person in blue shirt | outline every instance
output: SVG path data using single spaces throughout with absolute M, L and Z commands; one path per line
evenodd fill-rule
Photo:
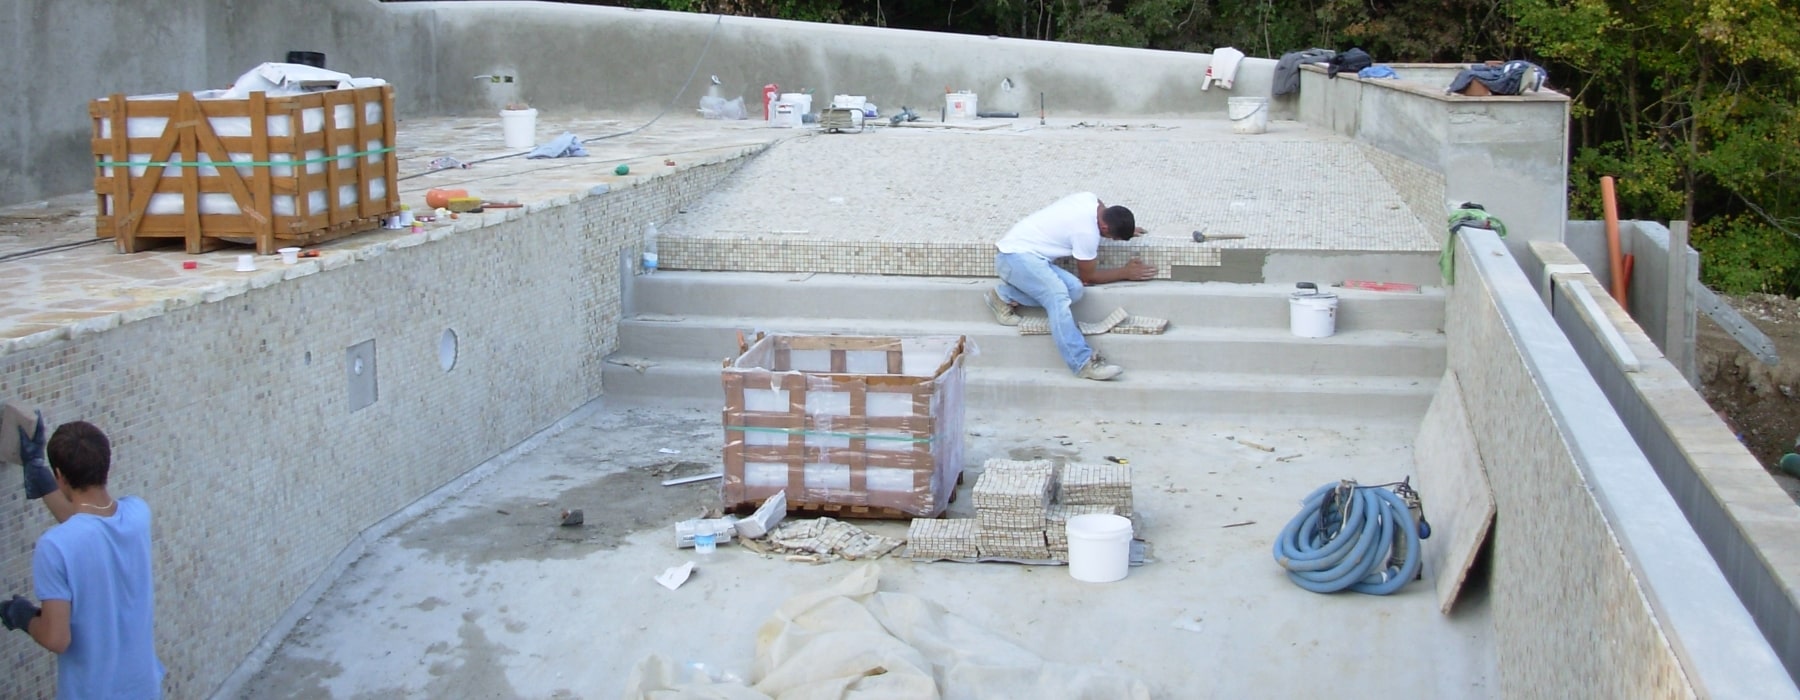
M 43 607 L 17 595 L 0 607 L 0 620 L 8 630 L 24 630 L 40 645 L 58 655 L 56 698 L 161 698 L 165 670 L 155 653 L 150 510 L 142 499 L 130 496 L 114 499 L 106 488 L 111 456 L 109 439 L 98 427 L 86 422 L 63 423 L 47 440 L 41 412 L 32 434 L 19 427 L 27 499 L 40 499 L 58 522 L 38 539 L 32 560 L 35 592 Z

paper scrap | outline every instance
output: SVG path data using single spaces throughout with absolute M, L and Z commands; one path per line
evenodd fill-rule
M 695 567 L 694 561 L 688 561 L 683 564 L 667 569 L 654 579 L 657 583 L 672 591 L 680 587 L 690 576 Z

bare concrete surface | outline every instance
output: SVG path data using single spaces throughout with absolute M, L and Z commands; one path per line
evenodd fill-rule
M 716 504 L 717 481 L 663 488 L 662 479 L 717 469 L 721 439 L 718 412 L 607 406 L 366 549 L 244 687 L 240 697 L 617 698 L 632 667 L 650 653 L 746 676 L 754 654 L 755 630 L 784 599 L 846 577 L 859 563 L 806 564 L 765 557 L 728 544 L 706 559 L 674 547 L 673 523 Z M 989 457 L 1127 458 L 1135 470 L 1135 501 L 1155 560 L 1113 584 L 1078 583 L 1061 567 L 913 562 L 896 556 L 879 561 L 883 589 L 917 594 L 1052 661 L 1090 665 L 1141 678 L 1157 697 L 1300 697 L 1328 685 L 1337 697 L 1491 697 L 1497 694 L 1492 628 L 1485 590 L 1468 591 L 1453 617 L 1441 616 L 1429 581 L 1416 582 L 1395 596 L 1317 595 L 1290 584 L 1270 557 L 1270 543 L 1311 488 L 1343 477 L 1376 484 L 1407 476 L 1413 426 L 1390 423 L 1303 430 L 1185 422 L 1176 417 L 1072 423 L 1021 416 L 970 416 L 967 462 L 973 468 Z M 692 580 L 674 592 L 654 584 L 653 575 L 692 558 L 699 566 Z M 556 525 L 564 508 L 584 508 L 587 526 L 573 530 Z M 857 521 L 882 534 L 904 537 L 905 522 Z M 967 486 L 952 511 L 967 513 Z

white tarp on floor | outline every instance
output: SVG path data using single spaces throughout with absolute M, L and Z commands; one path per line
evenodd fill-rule
M 754 667 L 749 683 L 680 679 L 681 670 L 659 655 L 643 660 L 634 671 L 623 696 L 628 700 L 947 700 L 1007 697 L 1054 699 L 1147 699 L 1150 693 L 1144 683 L 1094 669 L 1048 662 L 1011 642 L 952 615 L 935 603 L 915 595 L 878 591 L 878 567 L 866 565 L 831 588 L 791 597 L 758 629 Z

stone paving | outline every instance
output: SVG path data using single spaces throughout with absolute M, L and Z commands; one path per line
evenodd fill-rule
M 858 271 L 832 261 L 833 257 L 866 258 L 864 247 L 883 246 L 912 264 L 899 273 L 972 274 L 989 260 L 986 245 L 1016 219 L 1070 191 L 1092 190 L 1109 202 L 1131 205 L 1152 236 L 1135 243 L 1180 254 L 1162 259 L 1217 264 L 1216 247 L 1406 251 L 1434 250 L 1437 244 L 1354 142 L 1293 122 L 1274 122 L 1266 135 L 1237 136 L 1224 120 L 1008 121 L 926 122 L 842 134 L 768 127 L 759 121 L 715 121 L 675 113 L 648 125 L 598 117 L 539 119 L 540 143 L 566 131 L 591 141 L 586 158 L 527 159 L 503 146 L 498 120 L 486 118 L 402 119 L 397 140 L 402 201 L 424 212 L 423 193 L 432 187 L 460 187 L 491 201 L 515 200 L 526 206 L 431 223 L 423 234 L 378 229 L 317 246 L 321 257 L 285 267 L 276 256 L 259 256 L 255 272 L 236 272 L 236 258 L 251 248 L 228 248 L 192 257 L 176 247 L 122 255 L 93 233 L 94 196 L 88 192 L 0 210 L 0 270 L 11 292 L 0 299 L 0 355 L 218 299 L 523 216 L 589 196 L 601 185 L 618 190 L 682 169 L 753 156 L 727 186 L 663 227 L 665 261 L 695 269 L 750 269 L 815 264 L 799 271 Z M 1200 248 L 1187 241 L 1190 230 L 1245 234 L 1247 239 Z M 434 171 L 431 162 L 446 155 L 472 166 Z

